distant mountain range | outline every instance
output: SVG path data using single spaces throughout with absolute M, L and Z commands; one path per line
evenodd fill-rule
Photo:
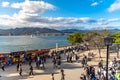
M 102 31 L 102 29 L 100 30 L 93 29 L 89 30 L 85 29 L 87 30 L 83 30 L 73 29 L 65 29 L 67 30 L 62 30 L 63 33 L 70 33 L 79 32 L 84 33 L 85 32 L 98 31 L 98 32 Z M 115 33 L 120 31 L 120 29 L 109 29 L 107 30 L 111 33 Z
M 32 28 L 34 27 L 30 28 L 26 27 L 25 28 L 21 28 L 9 29 L 4 30 L 0 29 L 0 35 L 30 35 L 35 34 L 33 35 L 37 34 L 48 33 L 62 33 L 59 31 L 54 29 L 44 28 Z
M 70 33 L 79 32 L 84 33 L 85 32 L 96 31 L 96 30 L 84 30 L 72 29 L 58 30 L 46 28 L 38 28 L 30 27 L 32 28 L 28 27 L 23 27 L 25 28 L 21 28 L 9 29 L 0 29 L 0 35 L 35 35 L 39 34 L 37 35 L 43 34 L 47 34 L 45 33 L 50 34 L 55 34 L 56 33 L 64 35 L 62 34 L 66 33 Z M 113 29 L 109 30 L 112 34 L 113 33 L 120 31 L 119 29 Z M 101 31 L 102 30 L 98 30 L 97 31 Z
M 82 33 L 92 31 L 90 30 L 84 30 L 72 29 L 64 29 L 66 30 L 62 30 L 60 31 L 64 33 L 68 33 L 81 32 Z

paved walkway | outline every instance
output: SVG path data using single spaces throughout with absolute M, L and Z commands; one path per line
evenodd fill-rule
M 34 71 L 34 76 L 30 76 L 28 75 L 29 73 L 29 68 L 28 64 L 23 65 L 23 76 L 19 76 L 19 72 L 16 71 L 16 64 L 15 66 L 11 66 L 4 68 L 7 69 L 3 72 L 0 68 L 0 75 L 3 77 L 0 77 L 0 80 L 51 80 L 51 73 L 55 73 L 55 80 L 60 80 L 61 75 L 60 74 L 60 69 L 53 69 L 52 59 L 47 59 L 47 64 L 46 62 L 45 67 L 47 69 L 43 70 L 39 70 L 36 68 L 35 67 L 35 63 L 33 63 Z M 65 59 L 66 56 L 62 55 L 62 61 L 61 68 L 65 69 L 64 70 L 65 76 L 65 80 L 80 80 L 80 76 L 84 71 L 81 67 L 81 63 L 74 62 L 72 63 L 67 63 Z M 93 61 L 87 63 L 90 65 L 94 65 L 96 66 L 98 62 L 98 59 L 97 62 L 96 61 L 94 58 Z M 116 55 L 114 54 L 111 55 L 111 58 L 114 58 L 112 55 Z M 104 50 L 102 55 L 105 55 L 104 51 L 105 52 Z M 98 52 L 94 51 L 92 52 L 96 53 Z M 85 54 L 87 53 L 89 52 L 85 52 Z M 99 58 L 95 58 L 97 59 Z
M 23 76 L 19 76 L 19 71 L 16 71 L 16 65 L 12 66 L 6 67 L 4 73 L 0 68 L 0 76 L 1 74 L 0 80 L 51 80 L 51 73 L 55 73 L 55 80 L 60 80 L 61 75 L 60 74 L 60 69 L 53 69 L 52 59 L 47 59 L 47 64 L 46 62 L 45 67 L 47 69 L 43 70 L 40 69 L 39 71 L 36 67 L 35 69 L 35 63 L 33 63 L 34 71 L 34 76 L 30 76 L 28 75 L 29 73 L 29 68 L 28 64 L 23 65 Z M 65 59 L 66 56 L 62 55 L 62 61 L 61 68 L 63 68 L 65 73 L 65 80 L 80 80 L 80 74 L 84 72 L 83 71 L 81 67 L 81 63 L 74 62 L 72 63 L 67 63 Z

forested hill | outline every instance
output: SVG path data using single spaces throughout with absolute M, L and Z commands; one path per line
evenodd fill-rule
M 46 28 L 41 28 L 27 27 L 23 27 L 25 28 L 21 28 L 9 29 L 0 29 L 0 35 L 35 35 L 40 34 L 51 33 L 49 34 L 53 33 L 52 34 L 56 33 L 61 34 L 68 33 L 81 32 L 81 33 L 93 31 L 95 30 L 86 30 L 72 29 L 58 30 Z M 112 29 L 108 31 L 112 32 L 110 33 L 115 33 L 119 31 L 120 31 L 119 29 Z M 102 30 L 98 30 L 96 31 L 100 31 Z
M 98 29 L 93 29 L 89 30 L 89 29 L 84 30 L 74 29 L 64 29 L 66 30 L 62 30 L 60 31 L 64 33 L 68 33 L 81 32 L 82 33 L 94 31 L 101 32 L 102 30 L 103 29 L 99 30 L 100 29 L 96 30 Z M 119 29 L 109 29 L 107 30 L 111 33 L 115 33 L 120 31 Z
M 0 29 L 0 35 L 30 35 L 35 34 L 48 33 L 62 33 L 59 31 L 54 29 L 44 28 L 32 28 L 34 27 L 30 28 L 26 27 L 24 28 L 20 28 L 10 29 L 6 29 L 4 30 Z

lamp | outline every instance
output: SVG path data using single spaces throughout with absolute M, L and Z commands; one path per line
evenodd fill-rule
M 113 42 L 113 38 L 108 36 L 104 38 L 104 43 L 106 47 L 107 45 L 107 49 L 106 60 L 106 79 L 104 80 L 108 80 L 108 60 L 109 50 L 109 46 L 111 46 Z
M 104 40 L 105 46 L 110 45 L 108 46 L 112 45 L 113 41 L 113 38 L 108 36 L 104 38 Z

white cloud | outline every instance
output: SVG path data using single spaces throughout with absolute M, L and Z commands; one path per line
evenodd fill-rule
M 11 7 L 20 9 L 21 10 L 17 13 L 15 13 L 11 16 L 7 15 L 0 15 L 0 28 L 2 27 L 6 28 L 10 27 L 8 28 L 24 27 L 39 27 L 43 28 L 44 27 L 49 28 L 60 29 L 71 28 L 75 27 L 84 29 L 83 28 L 84 24 L 86 26 L 87 24 L 87 26 L 91 24 L 99 25 L 98 24 L 104 25 L 102 24 L 106 25 L 112 22 L 116 22 L 120 20 L 120 19 L 116 18 L 110 19 L 98 19 L 98 20 L 87 17 L 80 17 L 82 18 L 71 17 L 43 17 L 39 15 L 47 10 L 51 10 L 55 9 L 55 6 L 49 3 L 47 3 L 43 1 L 32 1 L 26 0 L 25 2 L 17 3 L 15 3 L 11 4 Z
M 0 15 L 0 26 L 5 28 L 5 27 L 9 28 L 7 27 L 11 28 L 15 27 L 15 23 L 16 25 L 15 21 L 16 22 L 14 18 L 14 17 L 7 15 Z
M 43 27 L 52 28 L 50 27 L 58 29 L 62 28 L 61 29 L 64 27 L 72 27 L 78 24 L 84 24 L 91 23 L 93 20 L 89 18 L 80 18 L 68 17 L 70 18 L 59 17 L 55 18 L 51 17 L 41 17 L 35 14 L 34 15 L 28 14 L 19 14 L 21 15 L 17 14 L 15 14 L 11 17 L 6 15 L 4 16 L 0 16 L 0 22 L 3 22 L 1 23 L 0 24 L 2 26 L 4 26 L 9 27 L 9 26 L 13 28 L 18 27 Z
M 120 10 L 120 0 L 116 0 L 108 9 L 109 12 L 111 12 L 115 11 Z
M 108 19 L 102 19 L 104 18 L 100 19 L 96 20 L 97 19 L 93 19 L 86 17 L 81 18 L 69 17 L 68 18 L 62 17 L 55 17 L 57 18 L 49 17 L 42 17 L 36 14 L 29 14 L 25 13 L 23 14 L 19 13 L 21 14 L 14 14 L 13 16 L 3 15 L 5 16 L 1 15 L 0 18 L 0 23 L 1 21 L 0 26 L 1 26 L 13 28 L 20 27 L 39 27 L 44 28 L 42 27 L 51 28 L 58 29 L 71 28 L 80 26 L 79 27 L 79 28 L 84 26 L 81 26 L 85 24 L 90 25 L 91 23 L 95 25 L 99 24 L 102 25 L 106 25 L 110 23 L 120 21 L 120 19 L 116 18 Z
M 96 6 L 100 3 L 97 2 L 95 2 L 90 5 L 92 6 Z
M 8 2 L 2 2 L 2 6 L 4 7 L 8 7 L 10 3 Z
M 29 20 L 27 21 L 28 18 L 32 17 L 33 19 L 37 17 L 34 16 L 41 17 L 37 15 L 40 15 L 38 14 L 45 12 L 47 10 L 51 10 L 55 9 L 55 6 L 46 2 L 42 1 L 32 1 L 26 0 L 25 2 L 17 3 L 12 3 L 11 6 L 13 8 L 17 8 L 21 10 L 17 13 L 13 14 L 13 16 L 5 15 L 0 15 L 0 23 L 1 21 L 0 26 L 1 26 L 13 28 L 18 27 L 32 27 L 30 26 L 35 27 L 47 27 L 52 24 L 45 23 L 39 22 L 41 21 L 37 22 L 33 22 L 35 21 L 31 22 Z
M 105 25 L 115 22 L 119 22 L 120 20 L 119 18 L 115 18 L 107 19 L 102 18 L 98 20 L 98 24 L 101 25 Z
M 26 0 L 25 2 L 19 3 L 15 3 L 11 4 L 12 9 L 13 8 L 16 8 L 21 9 L 20 12 L 26 13 L 24 12 L 29 13 L 42 13 L 46 11 L 47 10 L 51 10 L 55 9 L 55 5 L 54 7 L 53 5 L 43 1 L 32 1 Z

